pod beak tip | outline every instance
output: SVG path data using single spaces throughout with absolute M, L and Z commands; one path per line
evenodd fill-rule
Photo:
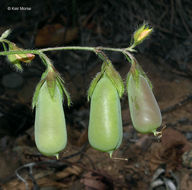
M 57 160 L 59 160 L 59 154 L 57 154 L 59 153 L 55 154 Z
M 111 159 L 112 159 L 112 157 L 113 151 L 110 151 L 108 152 Z

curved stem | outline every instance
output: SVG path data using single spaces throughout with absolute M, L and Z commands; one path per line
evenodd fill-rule
M 102 47 L 89 47 L 73 46 L 68 46 L 64 47 L 53 47 L 40 49 L 32 50 L 13 51 L 6 51 L 0 52 L 0 55 L 6 55 L 17 54 L 30 53 L 35 54 L 39 54 L 39 52 L 55 51 L 64 50 L 73 50 L 90 51 L 95 52 L 97 50 L 110 51 L 123 52 L 124 50 L 124 48 L 118 48 Z M 131 52 L 134 51 L 132 48 L 126 48 L 126 50 Z
M 47 67 L 52 67 L 53 64 L 52 64 L 50 59 L 49 59 L 47 55 L 40 51 L 39 54 L 38 54 L 42 61 L 45 65 Z
M 21 54 L 25 54 L 29 53 L 38 55 L 46 61 L 47 60 L 49 60 L 48 62 L 52 63 L 50 61 L 48 57 L 43 53 L 46 52 L 51 51 L 68 50 L 74 50 L 87 51 L 91 51 L 98 55 L 98 52 L 107 51 L 121 52 L 122 53 L 127 57 L 129 57 L 128 61 L 132 63 L 133 57 L 131 53 L 129 52 L 133 52 L 135 51 L 132 47 L 124 48 L 119 48 L 101 47 L 92 47 L 70 46 L 67 46 L 63 47 L 52 47 L 40 49 L 30 50 L 26 50 L 10 51 L 6 51 L 0 52 L 0 55 L 4 55 Z
M 133 65 L 135 61 L 135 59 L 133 55 L 128 51 L 126 50 L 128 49 L 125 50 L 122 52 L 128 61 L 129 62 Z

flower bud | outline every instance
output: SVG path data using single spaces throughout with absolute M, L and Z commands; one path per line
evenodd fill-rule
M 20 61 L 27 63 L 30 63 L 35 57 L 35 55 L 30 53 L 26 53 L 28 54 L 14 54 L 8 55 L 8 58 L 11 62 Z M 11 42 L 7 45 L 9 45 L 9 50 L 12 51 L 22 51 L 23 49 L 16 46 L 17 45 Z
M 145 25 L 147 24 L 143 24 L 138 30 L 136 30 L 133 37 L 134 41 L 134 46 L 138 45 L 138 44 L 142 43 L 142 41 L 150 35 L 152 31 L 152 28 L 150 28 L 147 26 Z

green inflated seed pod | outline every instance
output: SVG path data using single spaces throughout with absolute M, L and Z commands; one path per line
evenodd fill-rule
M 89 142 L 93 148 L 94 148 L 101 151 L 107 152 L 111 154 L 113 151 L 119 147 L 122 141 L 122 121 L 121 112 L 120 99 L 117 90 L 114 86 L 109 78 L 104 74 L 104 75 L 98 82 L 95 88 L 91 97 L 90 118 L 89 122 L 88 135 Z
M 141 75 L 139 75 L 137 79 L 134 79 L 133 75 L 131 73 L 128 80 L 128 89 L 127 87 L 128 92 L 128 96 L 130 112 L 133 125 L 136 130 L 141 133 L 148 133 L 152 132 L 155 133 L 157 128 L 161 125 L 162 121 L 161 113 L 158 105 L 151 88 L 146 78 L 145 78 Z
M 55 88 L 55 92 L 53 97 L 51 97 L 51 96 L 48 89 L 47 81 L 45 81 L 41 87 L 39 93 L 36 105 L 35 126 L 35 139 L 36 145 L 39 151 L 43 154 L 47 156 L 57 156 L 60 151 L 64 149 L 67 143 L 67 136 L 65 118 L 62 103 L 62 95 L 60 90 L 58 86 L 56 84 Z

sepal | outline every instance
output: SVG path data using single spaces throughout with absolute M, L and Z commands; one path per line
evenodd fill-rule
M 47 83 L 48 90 L 51 97 L 52 98 L 54 98 L 56 83 L 56 75 L 55 71 L 51 68 L 47 70 L 49 70 L 47 73 L 46 79 Z
M 45 81 L 46 81 L 45 78 L 43 79 L 41 79 L 39 83 L 37 85 L 33 96 L 32 103 L 32 110 L 36 107 L 37 103 L 40 90 Z
M 89 102 L 90 98 L 91 99 L 93 92 L 98 82 L 102 76 L 104 74 L 101 72 L 99 72 L 92 81 L 88 90 L 88 98 L 87 96 Z
M 134 61 L 129 72 L 128 73 L 126 81 L 126 86 L 128 90 L 128 82 L 131 75 L 133 76 L 133 80 L 134 80 L 136 84 L 136 88 L 138 86 L 139 76 L 143 76 L 147 81 L 151 89 L 152 89 L 152 84 L 150 80 L 147 76 L 143 69 L 142 68 L 138 63 L 139 62 Z
M 20 61 L 16 60 L 14 55 L 8 55 L 7 57 L 8 61 L 12 63 L 12 66 L 17 70 L 15 71 L 19 71 L 22 72 L 23 70 L 22 66 L 21 65 Z
M 70 95 L 66 89 L 64 85 L 65 83 L 63 79 L 62 78 L 59 73 L 57 73 L 56 80 L 56 84 L 58 85 L 59 89 L 62 94 L 64 93 L 67 99 L 68 108 L 71 104 L 71 100 Z
M 147 81 L 151 89 L 153 88 L 152 84 L 150 80 L 147 76 L 146 74 L 140 65 L 139 66 L 138 62 L 136 66 L 138 71 L 139 71 L 140 75 L 142 75 Z
M 111 63 L 108 63 L 105 68 L 105 72 L 109 79 L 110 79 L 117 90 L 120 98 L 121 98 L 124 92 L 124 84 L 122 79 L 120 75 L 115 69 Z

